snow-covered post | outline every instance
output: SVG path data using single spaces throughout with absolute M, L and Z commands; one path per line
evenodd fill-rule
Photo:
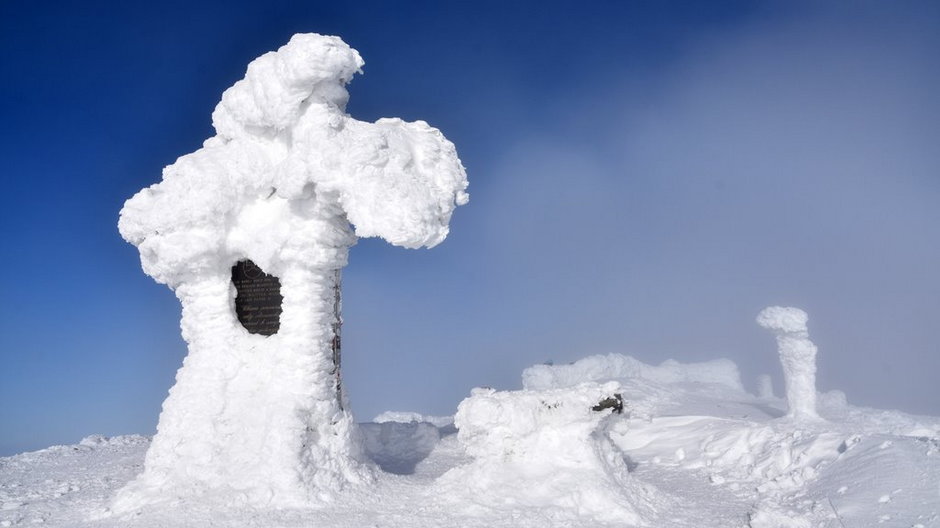
M 817 347 L 810 341 L 807 327 L 808 315 L 798 308 L 773 306 L 763 309 L 757 317 L 757 324 L 773 332 L 776 338 L 785 381 L 786 395 L 789 407 L 788 417 L 798 419 L 808 418 L 813 419 L 819 418 L 815 407 L 817 395 L 815 385 Z
M 182 332 L 190 350 L 166 401 L 142 474 L 119 493 L 112 509 L 123 512 L 150 502 L 189 496 L 214 488 L 254 504 L 289 506 L 325 500 L 345 484 L 370 481 L 372 465 L 362 462 L 355 422 L 342 400 L 334 354 L 339 270 L 347 264 L 348 249 L 361 237 L 379 236 L 393 244 L 410 248 L 433 247 L 446 237 L 452 210 L 468 201 L 466 175 L 453 144 L 426 123 L 383 118 L 374 123 L 357 121 L 344 112 L 348 96 L 345 86 L 364 64 L 358 53 L 337 37 L 301 33 L 277 51 L 264 54 L 249 64 L 245 77 L 226 91 L 212 115 L 216 135 L 163 170 L 163 181 L 139 192 L 124 205 L 118 227 L 124 239 L 138 247 L 144 272 L 174 290 L 182 305 Z M 264 281 L 243 292 L 246 269 Z M 247 307 L 241 294 L 264 301 Z

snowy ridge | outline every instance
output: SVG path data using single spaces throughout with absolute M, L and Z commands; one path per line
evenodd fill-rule
M 454 423 L 454 416 L 437 416 L 425 415 L 414 412 L 386 411 L 374 417 L 372 421 L 376 423 L 398 422 L 402 423 L 423 422 L 429 423 L 440 428 L 446 427 Z
M 681 383 L 706 383 L 723 385 L 732 389 L 743 390 L 738 369 L 734 362 L 724 359 L 713 360 L 708 362 L 683 364 L 670 359 L 657 366 L 647 365 L 632 357 L 619 354 L 589 356 L 569 365 L 535 365 L 524 370 L 522 376 L 523 386 L 528 389 L 538 389 L 568 387 L 587 381 L 599 381 L 615 379 L 644 379 L 662 384 Z

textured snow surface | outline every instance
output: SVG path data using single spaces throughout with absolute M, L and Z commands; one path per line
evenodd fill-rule
M 144 272 L 173 289 L 182 304 L 182 334 L 190 350 L 166 401 L 140 476 L 116 494 L 114 510 L 131 512 L 149 503 L 182 500 L 195 495 L 221 493 L 232 503 L 292 507 L 329 502 L 343 486 L 372 483 L 375 467 L 361 455 L 362 440 L 347 405 L 343 405 L 333 361 L 334 285 L 356 238 L 377 236 L 404 247 L 435 246 L 446 237 L 452 210 L 468 201 L 466 176 L 453 144 L 427 123 L 385 118 L 369 124 L 346 115 L 346 85 L 364 64 L 358 53 L 336 37 L 301 33 L 284 46 L 251 62 L 243 79 L 225 91 L 211 118 L 217 135 L 164 169 L 162 181 L 138 193 L 124 204 L 118 225 L 123 238 L 138 247 Z M 248 333 L 235 316 L 231 266 L 247 258 L 280 280 L 282 299 L 279 331 L 270 337 Z
M 475 458 L 472 463 L 453 469 L 439 479 L 435 492 L 450 501 L 456 510 L 470 513 L 492 511 L 507 507 L 537 509 L 557 520 L 585 518 L 636 525 L 664 503 L 654 490 L 630 478 L 626 460 L 607 435 L 607 430 L 614 416 L 612 409 L 591 410 L 600 402 L 621 393 L 619 383 L 611 382 L 605 384 L 585 383 L 569 388 L 496 392 L 491 389 L 477 389 L 459 405 L 455 420 L 459 439 L 467 454 Z
M 758 391 L 757 395 L 762 398 L 771 398 L 775 397 L 773 384 L 772 379 L 769 375 L 764 374 L 757 377 L 757 383 Z
M 618 354 L 589 356 L 569 365 L 537 365 L 525 369 L 522 375 L 524 387 L 530 389 L 540 389 L 571 386 L 587 381 L 609 380 L 619 378 L 642 379 L 665 384 L 683 382 L 717 384 L 738 390 L 743 390 L 737 366 L 731 360 L 721 359 L 699 363 L 682 364 L 674 360 L 667 360 L 658 366 L 647 365 L 631 357 Z
M 608 364 L 637 364 L 645 369 L 674 369 L 662 382 L 633 376 L 622 369 L 591 370 L 591 379 L 574 385 L 502 392 L 479 388 L 460 405 L 456 417 L 459 433 L 446 421 L 440 428 L 412 413 L 397 413 L 399 420 L 360 425 L 367 455 L 383 468 L 371 486 L 348 487 L 326 503 L 301 508 L 250 507 L 225 495 L 181 496 L 170 504 L 148 504 L 133 514 L 109 515 L 109 496 L 139 472 L 149 440 L 142 437 L 90 437 L 73 446 L 61 446 L 0 459 L 0 526 L 121 527 L 317 527 L 618 527 L 634 525 L 671 528 L 888 527 L 940 527 L 940 418 L 853 407 L 839 393 L 820 395 L 818 412 L 824 420 L 804 421 L 787 418 L 784 399 L 759 398 L 727 384 L 728 378 L 674 362 L 654 368 L 627 357 L 608 358 Z M 584 407 L 615 390 L 625 395 L 626 413 L 595 412 Z M 689 374 L 709 381 L 687 382 Z M 587 357 L 582 366 L 598 360 Z
M 427 123 L 384 118 L 374 123 L 361 122 L 344 113 L 348 96 L 345 86 L 364 63 L 357 52 L 335 37 L 299 33 L 276 52 L 267 53 L 249 64 L 246 76 L 226 91 L 212 116 L 217 135 L 205 141 L 205 147 L 184 156 L 163 170 L 163 181 L 139 192 L 124 205 L 118 225 L 123 238 L 139 247 L 144 270 L 159 281 L 174 286 L 194 275 L 201 275 L 220 265 L 230 267 L 233 261 L 249 255 L 264 270 L 279 276 L 290 262 L 303 262 L 311 266 L 337 267 L 345 264 L 345 249 L 355 241 L 346 223 L 351 222 L 358 237 L 380 236 L 391 243 L 412 248 L 437 245 L 447 236 L 449 219 L 455 207 L 468 201 L 466 176 L 453 144 Z
M 406 423 L 417 422 L 426 422 L 439 427 L 445 427 L 453 424 L 454 420 L 453 416 L 437 416 L 425 415 L 414 412 L 386 411 L 373 418 L 373 422 L 377 423 L 396 422 Z
M 816 407 L 816 393 L 815 384 L 817 347 L 810 340 L 807 326 L 808 316 L 804 311 L 797 308 L 773 306 L 764 309 L 757 315 L 757 324 L 773 332 L 776 338 L 786 386 L 786 396 L 788 403 L 788 416 L 795 419 L 818 419 Z

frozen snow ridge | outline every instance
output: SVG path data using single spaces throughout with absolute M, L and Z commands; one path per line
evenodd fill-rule
M 386 411 L 373 418 L 373 423 L 388 423 L 392 422 L 403 423 L 428 423 L 440 428 L 452 426 L 454 422 L 454 416 L 438 416 L 426 415 L 414 412 Z
M 536 365 L 525 369 L 522 375 L 523 386 L 528 389 L 542 389 L 572 386 L 587 381 L 607 381 L 615 379 L 639 378 L 661 383 L 708 383 L 722 385 L 733 390 L 743 390 L 736 364 L 728 359 L 720 359 L 698 363 L 683 363 L 670 359 L 657 366 L 646 364 L 630 356 L 619 354 L 589 356 L 569 365 Z
M 810 341 L 807 327 L 808 315 L 804 311 L 797 308 L 773 306 L 761 311 L 757 318 L 757 324 L 773 332 L 776 338 L 785 380 L 787 401 L 789 406 L 788 417 L 796 419 L 819 419 L 815 403 L 817 397 L 815 383 L 817 347 Z

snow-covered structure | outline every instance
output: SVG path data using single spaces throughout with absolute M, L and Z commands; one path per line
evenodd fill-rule
M 773 306 L 761 311 L 757 317 L 757 324 L 773 332 L 776 338 L 785 381 L 786 398 L 788 402 L 788 417 L 797 419 L 808 418 L 818 418 L 816 403 L 817 396 L 815 384 L 817 347 L 810 341 L 807 327 L 808 315 L 798 308 Z
M 120 512 L 150 502 L 217 489 L 235 490 L 238 499 L 257 504 L 294 505 L 329 499 L 332 490 L 371 479 L 371 466 L 361 462 L 355 424 L 341 397 L 331 345 L 335 325 L 334 294 L 339 269 L 346 265 L 348 249 L 360 237 L 381 237 L 393 244 L 410 248 L 433 247 L 446 237 L 452 210 L 468 201 L 466 175 L 453 144 L 426 123 L 383 118 L 372 124 L 355 120 L 344 112 L 348 97 L 345 86 L 364 64 L 358 53 L 337 37 L 299 33 L 284 46 L 251 62 L 244 78 L 225 91 L 212 116 L 216 135 L 163 170 L 163 181 L 141 191 L 125 203 L 118 226 L 124 239 L 138 247 L 144 272 L 174 290 L 182 304 L 182 332 L 190 350 L 166 401 L 142 474 L 119 493 L 113 508 Z M 273 336 L 250 333 L 236 318 L 233 266 L 246 260 L 278 279 L 283 299 Z
M 640 483 L 630 477 L 624 453 L 613 444 L 608 434 L 608 426 L 623 408 L 620 383 L 614 382 L 602 383 L 584 382 L 575 386 L 543 390 L 497 391 L 486 388 L 476 389 L 460 403 L 455 418 L 459 441 L 474 461 L 450 470 L 437 480 L 435 493 L 448 498 L 457 508 L 490 509 L 541 508 L 546 518 L 563 519 L 570 515 L 590 517 L 602 521 L 634 526 L 639 524 L 657 496 L 655 489 Z

